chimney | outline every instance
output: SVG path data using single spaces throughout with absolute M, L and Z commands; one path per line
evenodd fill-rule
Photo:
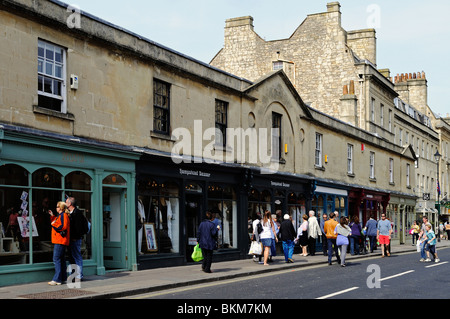
M 226 24 L 225 28 L 231 28 L 236 27 L 247 26 L 252 30 L 254 29 L 253 22 L 253 17 L 249 16 L 243 16 L 245 17 L 240 17 L 228 19 L 226 20 Z

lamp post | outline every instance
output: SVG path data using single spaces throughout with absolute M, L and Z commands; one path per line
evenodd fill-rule
M 440 189 L 437 188 L 437 199 L 438 217 L 438 222 L 437 220 L 438 226 L 438 234 L 437 239 L 438 237 L 438 242 L 440 242 L 440 230 L 439 226 L 440 214 Z M 441 155 L 437 150 L 434 156 L 437 163 L 437 187 L 439 186 L 440 188 L 439 181 L 439 164 L 441 156 Z

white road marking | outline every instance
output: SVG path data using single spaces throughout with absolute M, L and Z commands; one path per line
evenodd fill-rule
M 358 287 L 354 287 L 352 288 L 351 288 L 344 290 L 331 294 L 321 297 L 317 298 L 318 299 L 326 299 L 339 295 L 355 290 L 360 288 Z
M 438 266 L 443 265 L 448 263 L 448 261 L 444 262 L 441 262 L 431 265 L 425 267 L 425 268 L 429 268 Z
M 379 280 L 380 282 L 386 280 L 387 280 L 401 276 L 414 272 L 414 270 L 409 270 L 411 271 L 404 272 L 399 274 L 384 278 Z

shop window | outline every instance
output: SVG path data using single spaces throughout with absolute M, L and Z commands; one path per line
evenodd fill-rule
M 302 215 L 306 214 L 306 202 L 305 198 L 303 194 L 290 193 L 288 196 L 288 208 L 289 214 L 291 217 L 296 231 L 301 224 L 302 220 Z
M 70 173 L 70 174 L 66 176 L 65 181 L 65 189 L 87 190 L 90 191 L 91 189 L 91 180 L 90 176 L 82 172 L 77 171 L 77 172 Z
M 108 176 L 103 180 L 103 185 L 118 186 L 126 186 L 127 184 L 126 180 L 121 176 L 117 174 L 112 174 Z
M 235 191 L 233 187 L 214 184 L 210 184 L 208 188 L 208 210 L 212 213 L 215 218 L 213 222 L 220 226 L 218 237 L 218 249 L 237 248 L 237 204 Z
M 49 168 L 43 168 L 33 173 L 32 178 L 32 183 L 33 187 L 54 188 L 61 189 L 62 183 L 62 176 L 60 173 L 53 169 Z
M 68 189 L 63 190 L 61 185 L 77 185 L 79 181 L 89 179 L 88 186 L 91 182 L 89 175 L 73 173 L 64 178 L 58 171 L 50 168 L 43 168 L 34 172 L 31 177 L 32 184 L 29 185 L 29 173 L 22 167 L 15 165 L 5 165 L 0 167 L 0 238 L 2 246 L 0 253 L 0 266 L 19 264 L 27 264 L 52 263 L 53 245 L 51 241 L 51 228 L 49 210 L 56 212 L 56 203 L 64 199 L 64 193 L 69 196 L 74 196 L 78 201 L 80 207 L 90 218 L 91 202 L 91 190 L 84 185 L 82 190 L 72 191 Z M 82 247 L 84 248 L 83 255 L 84 259 L 89 259 L 91 255 L 87 242 L 91 240 L 88 238 Z
M 175 253 L 180 253 L 180 226 L 179 213 L 180 209 L 179 192 L 179 185 L 173 181 L 158 182 L 150 177 L 143 176 L 137 182 L 138 186 L 137 215 L 137 237 L 138 241 L 137 246 L 138 250 L 138 254 L 143 255 Z
M 2 165 L 4 166 L 0 166 L 0 185 L 7 185 L 24 186 L 28 186 L 29 181 L 28 180 L 29 173 L 23 168 L 17 165 Z
M 250 225 L 250 221 L 254 221 L 257 217 L 262 218 L 266 210 L 271 211 L 271 203 L 272 199 L 270 191 L 264 189 L 261 193 L 258 190 L 251 188 L 248 203 L 248 220 Z M 253 233 L 253 229 L 252 225 L 248 228 L 249 234 L 249 246 L 251 241 L 250 241 L 252 233 Z

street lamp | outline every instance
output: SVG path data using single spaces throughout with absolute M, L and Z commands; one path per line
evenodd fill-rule
M 438 226 L 438 234 L 437 239 L 438 237 L 438 242 L 440 242 L 440 230 L 439 226 L 440 214 L 440 196 L 439 173 L 439 164 L 441 156 L 437 148 L 435 155 L 434 153 L 434 156 L 437 163 L 437 199 L 438 217 L 438 222 L 437 220 Z

